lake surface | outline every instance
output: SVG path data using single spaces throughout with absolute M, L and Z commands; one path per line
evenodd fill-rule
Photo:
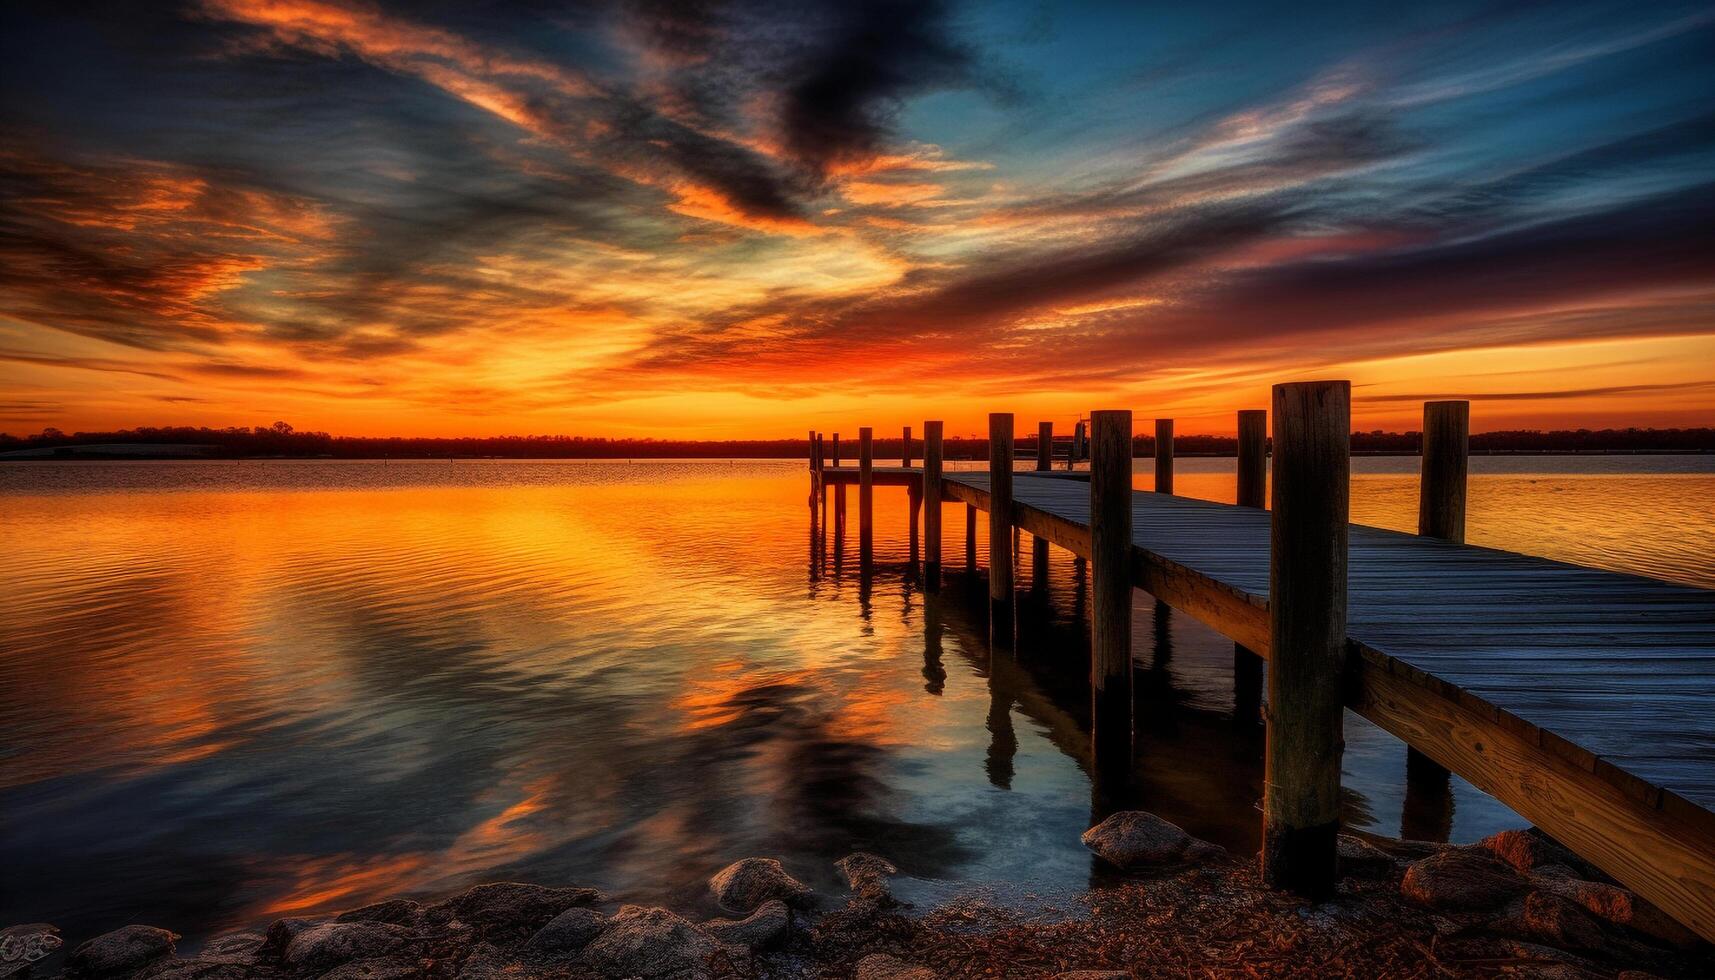
M 618 898 L 708 912 L 705 877 L 739 856 L 774 855 L 820 890 L 837 890 L 831 862 L 857 848 L 879 852 L 902 866 L 901 897 L 921 903 L 974 887 L 1019 904 L 1055 897 L 1106 880 L 1077 838 L 1117 791 L 1093 785 L 1082 764 L 1088 711 L 1084 568 L 1056 548 L 1039 574 L 1027 541 L 1021 553 L 1019 649 L 990 661 L 984 584 L 964 578 L 963 505 L 945 510 L 947 588 L 926 597 L 909 573 L 905 491 L 878 488 L 875 574 L 858 574 L 855 540 L 817 546 L 803 461 L 627 462 L 274 462 L 19 463 L 0 466 L 0 731 L 0 921 L 53 921 L 75 939 L 122 923 L 147 922 L 193 935 L 402 894 L 434 899 L 479 881 L 506 878 L 598 886 Z M 1715 460 L 1708 457 L 1474 457 L 1469 541 L 1715 588 Z M 1233 717 L 1232 643 L 1135 592 L 1140 759 L 1124 798 L 1239 852 L 1255 852 L 1260 825 L 1262 735 L 1253 718 Z M 1403 744 L 1348 713 L 1345 818 L 1352 827 L 1468 841 L 1523 821 L 1456 777 L 1450 803 L 1407 790 Z M 1415 529 L 1416 458 L 1354 459 L 1353 515 L 1362 524 Z M 1177 486 L 1187 496 L 1233 500 L 1232 459 L 1179 459 Z M 979 568 L 986 563 L 986 518 L 979 521 Z M 1150 460 L 1139 460 L 1137 487 L 1148 489 Z

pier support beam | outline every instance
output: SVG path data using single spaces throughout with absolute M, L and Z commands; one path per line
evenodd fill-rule
M 1464 543 L 1469 459 L 1469 404 L 1466 400 L 1425 402 L 1423 414 L 1419 520 L 1419 534 L 1459 543 Z M 1417 750 L 1407 746 L 1406 797 L 1402 813 L 1401 836 L 1407 838 L 1447 842 L 1451 832 L 1453 801 L 1449 771 Z
M 1098 771 L 1129 770 L 1132 744 L 1131 569 L 1132 525 L 1131 495 L 1132 419 L 1130 411 L 1096 411 L 1092 416 L 1090 507 L 1091 575 L 1092 579 L 1091 624 L 1092 747 Z
M 1154 458 L 1155 480 L 1155 492 L 1172 495 L 1174 491 L 1174 419 L 1155 419 L 1155 449 Z
M 1038 437 L 1038 454 L 1035 471 L 1050 471 L 1052 460 L 1053 432 L 1053 423 L 1049 421 L 1039 422 Z
M 1350 449 L 1350 382 L 1319 381 L 1274 386 L 1274 446 L 1269 593 L 1270 638 L 1263 841 L 1260 869 L 1265 883 L 1318 900 L 1333 894 L 1336 879 L 1336 842 L 1339 814 L 1346 628 Z
M 1237 485 L 1236 504 L 1261 509 L 1266 506 L 1267 453 L 1267 412 L 1263 410 L 1240 410 L 1237 417 Z M 1263 664 L 1262 658 L 1243 644 L 1234 643 L 1234 722 L 1248 728 L 1260 722 Z
M 859 434 L 859 507 L 860 531 L 860 564 L 866 569 L 872 561 L 873 548 L 873 433 L 870 427 L 861 427 Z
M 925 591 L 934 592 L 939 591 L 941 572 L 942 534 L 941 530 L 942 490 L 941 486 L 943 425 L 942 421 L 926 421 L 924 427 L 923 524 L 925 543 L 924 584 Z
M 1012 413 L 990 413 L 989 420 L 990 489 L 989 569 L 991 638 L 998 645 L 1010 645 L 1013 639 L 1014 617 L 1012 542 L 1012 517 L 1013 417 Z

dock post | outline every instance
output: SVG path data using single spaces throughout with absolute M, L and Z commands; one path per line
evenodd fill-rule
M 1132 417 L 1130 411 L 1094 411 L 1091 422 L 1090 534 L 1092 591 L 1091 617 L 1092 748 L 1098 771 L 1129 768 L 1133 727 L 1132 711 L 1131 598 L 1130 554 L 1132 545 L 1131 474 L 1132 450 Z
M 939 591 L 942 541 L 941 525 L 942 495 L 941 483 L 943 423 L 939 421 L 926 421 L 924 426 L 923 527 L 925 541 L 924 584 L 925 591 L 934 592 Z
M 1338 831 L 1346 635 L 1350 448 L 1350 382 L 1320 381 L 1276 385 L 1273 390 L 1274 442 L 1269 589 L 1271 660 L 1268 681 L 1262 876 L 1266 884 L 1317 900 L 1333 894 L 1336 878 L 1336 839 Z
M 1423 413 L 1419 521 L 1419 534 L 1459 543 L 1464 543 L 1469 457 L 1469 404 L 1466 400 L 1426 402 Z M 1415 749 L 1407 745 L 1405 805 L 1402 810 L 1401 836 L 1405 838 L 1446 842 L 1451 832 L 1453 802 L 1449 771 Z
M 1174 465 L 1174 419 L 1159 419 L 1155 420 L 1155 449 L 1154 458 L 1155 480 L 1155 492 L 1172 495 L 1174 491 L 1173 477 Z
M 901 456 L 902 456 L 902 467 L 909 468 L 912 464 L 912 430 L 910 426 L 904 426 L 903 430 Z
M 976 570 L 976 508 L 967 502 L 965 509 L 965 559 L 967 575 L 974 575 Z
M 836 482 L 834 492 L 835 527 L 837 532 L 843 531 L 846 521 L 846 484 L 842 482 Z M 834 432 L 832 442 L 832 464 L 833 468 L 839 468 L 841 462 L 840 433 Z M 842 536 L 837 534 L 837 538 Z
M 1266 505 L 1267 466 L 1267 410 L 1240 410 L 1237 416 L 1237 487 L 1236 504 L 1262 510 Z M 1260 722 L 1263 665 L 1261 657 L 1242 645 L 1234 643 L 1234 722 L 1243 727 L 1252 727 Z
M 1035 471 L 1051 471 L 1053 436 L 1053 421 L 1044 421 L 1039 423 L 1038 438 L 1038 454 Z
M 859 427 L 859 479 L 860 565 L 865 568 L 871 563 L 873 548 L 873 433 L 871 427 Z
M 1013 637 L 1012 518 L 1013 415 L 1009 413 L 991 413 L 989 417 L 990 495 L 989 576 L 991 640 L 1000 645 L 1010 645 Z

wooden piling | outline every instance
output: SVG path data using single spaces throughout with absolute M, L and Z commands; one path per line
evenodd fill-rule
M 998 644 L 1010 644 L 1013 638 L 1012 517 L 1013 417 L 1012 413 L 991 413 L 989 417 L 990 500 L 989 568 L 991 637 Z
M 1267 412 L 1263 410 L 1240 410 L 1237 415 L 1237 505 L 1261 509 L 1266 506 L 1267 466 Z M 1262 658 L 1242 644 L 1234 643 L 1234 722 L 1244 728 L 1252 728 L 1260 722 L 1263 664 Z
M 1129 766 L 1132 743 L 1131 582 L 1132 514 L 1131 502 L 1132 414 L 1127 410 L 1093 412 L 1091 422 L 1090 537 L 1092 586 L 1091 621 L 1092 748 L 1100 769 Z
M 1174 492 L 1173 480 L 1174 460 L 1174 419 L 1155 419 L 1155 449 L 1154 458 L 1155 480 L 1155 492 L 1170 494 Z
M 1437 401 L 1424 404 L 1419 521 L 1419 534 L 1464 543 L 1469 454 L 1469 401 Z
M 873 545 L 873 434 L 871 427 L 861 427 L 859 433 L 859 481 L 860 563 L 866 567 L 872 559 Z
M 1268 678 L 1262 877 L 1267 884 L 1316 899 L 1332 895 L 1336 879 L 1336 836 L 1338 831 L 1346 629 L 1350 446 L 1350 382 L 1318 381 L 1274 386 L 1274 441 L 1269 601 L 1271 663 Z
M 903 429 L 901 455 L 902 459 L 902 467 L 909 468 L 912 464 L 912 430 L 910 426 L 904 426 Z
M 1035 471 L 1047 471 L 1051 470 L 1053 437 L 1053 423 L 1049 421 L 1039 422 L 1038 437 L 1038 453 Z
M 942 539 L 941 529 L 942 493 L 941 485 L 943 425 L 942 421 L 926 421 L 924 429 L 923 521 L 925 543 L 924 588 L 929 592 L 939 591 Z
M 974 575 L 976 570 L 976 508 L 967 502 L 965 509 L 965 557 L 966 571 L 968 575 Z

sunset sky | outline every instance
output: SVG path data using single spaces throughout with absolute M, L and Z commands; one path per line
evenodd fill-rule
M 1715 10 L 1705 4 L 1223 4 L 563 2 L 165 1 L 124 4 L 6 2 L 0 25 L 0 432 L 276 421 L 349 435 L 552 433 L 678 437 L 779 436 L 946 418 L 951 435 L 978 431 L 988 410 L 1070 422 L 1094 407 L 1178 417 L 1180 433 L 1232 433 L 1234 409 L 1266 406 L 1271 383 L 1320 375 L 1352 379 L 1358 428 L 1415 429 L 1424 398 L 1472 397 L 1473 428 L 1715 425 Z

